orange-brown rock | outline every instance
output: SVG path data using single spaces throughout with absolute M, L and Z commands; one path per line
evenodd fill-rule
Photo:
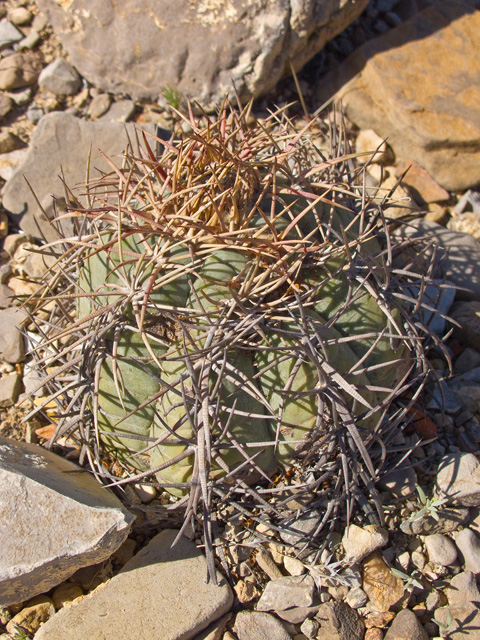
M 363 564 L 363 589 L 369 598 L 372 609 L 381 612 L 386 612 L 403 597 L 405 591 L 403 581 L 399 578 L 395 577 L 383 559 L 381 553 L 375 552 L 366 559 Z
M 337 96 L 341 101 L 349 119 L 363 129 L 374 128 L 377 134 L 388 140 L 398 158 L 411 158 L 420 164 L 445 189 L 454 191 L 466 189 L 480 182 L 480 38 L 480 14 L 473 0 L 458 0 L 453 3 L 436 3 L 420 12 L 398 27 L 367 43 L 344 63 L 343 71 L 337 70 L 336 88 L 342 87 Z M 355 73 L 359 73 L 343 87 L 341 83 Z

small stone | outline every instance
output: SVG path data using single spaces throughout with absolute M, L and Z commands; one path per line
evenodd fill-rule
M 22 384 L 21 377 L 18 373 L 11 373 L 13 374 L 2 375 L 0 379 L 0 407 L 4 408 L 9 407 L 14 405 L 21 391 Z
M 26 112 L 26 116 L 29 121 L 33 124 L 37 124 L 41 118 L 44 114 L 44 110 L 40 107 L 36 106 L 31 106 Z
M 156 491 L 155 487 L 147 485 L 143 485 L 136 482 L 133 486 L 134 490 L 140 499 L 142 503 L 147 504 L 153 500 L 156 496 Z
M 303 513 L 299 516 L 294 516 L 283 524 L 280 536 L 285 543 L 292 546 L 300 544 L 308 539 L 309 535 L 316 529 L 323 516 L 321 512 L 315 509 Z
M 362 528 L 355 525 L 350 525 L 344 535 L 342 542 L 346 555 L 345 560 L 350 564 L 356 564 L 375 551 L 385 546 L 388 541 L 388 534 L 386 530 L 377 525 L 368 525 Z
M 237 636 L 238 640 L 291 640 L 291 636 L 286 630 L 282 623 L 272 615 L 266 613 L 247 611 L 242 611 L 237 614 L 235 621 L 234 630 Z
M 397 556 L 396 561 L 397 564 L 403 572 L 407 572 L 409 568 L 410 564 L 410 555 L 408 551 L 406 551 Z
M 290 576 L 279 578 L 268 582 L 264 591 L 257 604 L 257 611 L 284 610 L 294 607 L 309 607 L 313 605 L 315 589 L 315 584 L 311 576 Z
M 16 150 L 20 148 L 22 144 L 21 140 L 9 130 L 5 130 L 0 132 L 0 154 L 4 154 Z
M 347 597 L 349 590 L 349 588 L 345 585 L 337 585 L 335 586 L 329 586 L 328 588 L 328 592 L 332 597 L 335 600 L 343 600 Z
M 328 638 L 328 640 L 363 640 L 364 632 L 364 626 L 363 621 L 359 618 L 358 613 L 343 602 L 328 602 L 321 605 L 316 617 L 320 622 L 321 626 L 319 634 L 320 638 Z
M 54 590 L 52 596 L 52 600 L 56 610 L 63 608 L 65 604 L 69 603 L 73 601 L 77 598 L 83 596 L 83 591 L 81 587 L 77 584 L 68 582 L 61 585 Z
M 320 623 L 316 620 L 306 619 L 301 626 L 300 629 L 306 638 L 313 639 L 317 637 L 317 634 L 320 628 Z
M 474 454 L 458 452 L 446 455 L 440 462 L 436 480 L 439 493 L 443 496 L 444 495 L 461 506 L 480 506 L 480 463 Z
M 446 590 L 446 594 L 449 604 L 454 604 L 464 602 L 480 602 L 480 592 L 477 585 L 475 574 L 470 571 L 465 571 L 456 575 L 451 579 L 449 587 Z
M 385 637 L 385 640 L 404 640 L 408 638 L 408 640 L 428 640 L 428 635 L 415 614 L 408 609 L 404 609 L 397 614 Z
M 0 90 L 9 90 L 31 86 L 36 82 L 42 68 L 41 63 L 34 55 L 18 53 L 1 60 L 0 61 Z
M 382 629 L 387 627 L 390 622 L 394 619 L 395 615 L 393 612 L 386 611 L 388 612 L 373 613 L 368 615 L 365 621 L 365 625 L 367 629 L 377 627 Z
M 254 599 L 258 598 L 261 594 L 261 592 L 255 584 L 255 583 L 250 580 L 239 580 L 234 587 L 238 599 L 241 604 L 245 603 L 250 602 Z
M 31 30 L 29 34 L 18 43 L 16 47 L 18 51 L 29 50 L 27 49 L 32 49 L 38 44 L 41 39 L 41 35 L 37 32 L 35 30 Z
M 259 566 L 267 575 L 271 580 L 275 580 L 279 578 L 283 577 L 282 572 L 274 561 L 270 553 L 264 549 L 259 549 L 256 555 L 256 561 Z
M 24 339 L 21 331 L 28 322 L 28 318 L 23 310 L 13 307 L 0 310 L 0 326 L 2 329 L 0 333 L 0 358 L 11 363 L 17 363 L 23 361 L 25 354 L 25 350 Z
M 381 612 L 386 612 L 404 596 L 405 589 L 402 580 L 393 575 L 389 567 L 387 566 L 380 553 L 376 552 L 363 562 L 363 589 L 367 595 L 374 610 Z
M 136 547 L 136 542 L 131 538 L 127 538 L 118 549 L 114 552 L 113 558 L 122 566 L 126 564 L 134 555 Z
M 371 129 L 361 129 L 357 136 L 355 146 L 356 153 L 365 153 L 369 155 L 359 156 L 357 159 L 360 164 L 364 164 L 367 162 L 382 164 L 386 159 L 387 155 L 387 145 L 384 139 L 377 135 L 375 131 Z M 375 155 L 372 154 L 376 151 Z
M 94 97 L 91 101 L 87 111 L 88 115 L 94 120 L 97 119 L 105 113 L 107 112 L 110 107 L 112 100 L 111 95 L 104 93 L 100 93 Z
M 287 622 L 291 624 L 297 625 L 302 623 L 305 619 L 313 617 L 317 614 L 320 607 L 320 603 L 310 607 L 296 607 L 286 610 L 276 610 L 275 612 L 276 616 Z M 325 593 L 322 595 L 328 595 L 330 599 L 330 595 Z
M 7 15 L 7 19 L 13 24 L 17 26 L 24 26 L 30 24 L 33 18 L 33 14 L 25 7 L 20 6 L 18 7 L 14 7 L 8 10 Z
M 14 26 L 11 21 L 7 20 L 0 20 L 0 49 L 3 49 L 14 43 L 19 41 L 23 38 L 23 34 Z
M 295 576 L 299 576 L 305 573 L 306 570 L 304 565 L 301 561 L 288 555 L 283 557 L 283 563 L 286 570 L 290 575 Z
M 6 627 L 7 631 L 15 636 L 15 630 L 16 626 L 30 634 L 35 634 L 43 623 L 45 623 L 55 612 L 53 601 L 45 595 L 40 595 L 28 601 L 26 606 L 9 621 Z
M 371 629 L 367 629 L 366 634 L 365 632 L 364 640 L 383 640 L 384 636 L 383 632 L 381 629 L 377 628 L 369 628 Z
M 442 534 L 432 534 L 425 538 L 424 542 L 430 561 L 441 566 L 447 567 L 453 564 L 457 558 L 457 551 L 454 543 L 450 538 Z
M 469 520 L 469 513 L 468 509 L 455 508 L 443 508 L 438 513 L 438 521 L 433 516 L 425 515 L 415 520 L 408 520 L 401 523 L 400 528 L 402 532 L 408 535 L 424 535 L 436 533 L 447 533 L 455 531 Z
M 427 562 L 425 555 L 419 551 L 414 551 L 411 555 L 411 559 L 412 563 L 418 570 L 422 571 L 424 568 Z
M 441 597 L 438 591 L 431 591 L 428 595 L 425 603 L 428 611 L 433 611 L 440 605 L 441 601 Z
M 133 114 L 135 110 L 135 102 L 131 100 L 123 100 L 114 102 L 106 112 L 101 116 L 100 121 L 104 120 L 118 122 L 126 122 L 130 119 Z
M 38 78 L 40 88 L 56 95 L 74 95 L 79 91 L 81 84 L 81 79 L 75 68 L 63 58 L 57 58 L 43 69 Z
M 397 498 L 407 498 L 415 493 L 415 487 L 417 483 L 417 477 L 415 471 L 412 466 L 408 465 L 394 470 L 381 477 L 377 484 L 379 488 L 390 493 Z
M 10 112 L 13 106 L 13 103 L 12 99 L 8 96 L 6 94 L 2 93 L 1 95 L 0 93 L 0 121 Z
M 459 550 L 463 557 L 465 571 L 470 571 L 476 574 L 480 573 L 480 540 L 474 532 L 470 528 L 465 528 L 456 535 L 455 542 Z
M 463 374 L 475 368 L 480 367 L 480 352 L 477 350 L 470 347 L 466 347 L 462 352 L 455 360 L 453 370 L 453 374 Z
M 434 180 L 426 170 L 413 160 L 404 160 L 399 162 L 396 168 L 396 174 L 398 178 L 406 172 L 401 182 L 407 186 L 417 202 L 422 205 L 429 203 L 446 201 L 450 199 L 450 194 Z
M 0 284 L 0 308 L 3 309 L 10 307 L 14 302 L 13 298 L 14 292 L 11 288 L 4 284 Z
M 368 598 L 365 592 L 360 588 L 355 588 L 350 590 L 345 600 L 346 603 L 353 609 L 359 609 L 367 604 Z

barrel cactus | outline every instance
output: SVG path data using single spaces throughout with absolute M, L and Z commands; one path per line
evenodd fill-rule
M 413 264 L 396 265 L 402 246 L 394 237 L 380 205 L 370 200 L 364 186 L 364 170 L 356 169 L 340 128 L 331 125 L 331 150 L 319 148 L 312 132 L 315 120 L 300 128 L 280 111 L 253 125 L 248 110 L 238 111 L 225 106 L 216 119 L 188 117 L 192 133 L 169 143 L 144 135 L 140 151 L 128 150 L 120 167 L 88 185 L 88 205 L 77 202 L 68 215 L 74 220 L 77 233 L 60 241 L 65 250 L 37 301 L 42 339 L 36 350 L 51 396 L 57 403 L 56 434 L 76 437 L 98 478 L 118 487 L 132 481 L 159 486 L 186 508 L 186 523 L 196 516 L 203 521 L 207 550 L 212 547 L 211 513 L 227 507 L 238 510 L 248 523 L 266 520 L 274 531 L 292 516 L 291 496 L 309 495 L 310 506 L 324 505 L 326 516 L 309 541 L 311 546 L 344 504 L 365 503 L 372 497 L 388 441 L 400 428 L 428 373 L 424 348 L 429 341 L 428 330 L 421 322 L 421 299 L 412 300 L 412 284 L 421 291 L 428 276 L 417 274 Z M 115 474 L 104 460 L 115 461 L 122 471 Z

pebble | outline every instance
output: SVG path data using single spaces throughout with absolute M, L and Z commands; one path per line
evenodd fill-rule
M 267 613 L 247 611 L 245 610 L 238 613 L 235 620 L 234 630 L 237 636 L 238 640 L 291 640 L 291 636 L 280 621 L 272 615 Z
M 0 334 L 0 358 L 11 363 L 17 363 L 23 361 L 25 354 L 25 348 L 23 335 L 20 332 L 29 320 L 23 311 L 14 307 L 10 307 L 5 309 L 0 310 L 0 327 L 2 327 Z
M 44 110 L 40 107 L 36 106 L 31 106 L 26 112 L 26 116 L 29 121 L 34 125 L 38 123 L 41 118 L 44 114 Z
M 470 571 L 465 571 L 454 576 L 451 580 L 449 585 L 446 590 L 446 595 L 450 604 L 465 602 L 480 602 L 480 592 L 478 588 L 476 577 L 474 573 Z
M 249 580 L 239 580 L 234 586 L 235 592 L 240 603 L 246 603 L 250 602 L 254 599 L 258 598 L 261 594 L 261 590 L 257 587 L 253 581 Z
M 427 553 L 430 561 L 441 566 L 447 567 L 453 564 L 457 558 L 457 550 L 453 541 L 449 537 L 442 534 L 431 534 L 433 535 L 426 536 L 424 542 Z
M 93 120 L 97 119 L 108 111 L 112 102 L 112 99 L 110 95 L 105 93 L 101 93 L 93 97 L 88 108 L 87 113 Z
M 4 154 L 16 150 L 20 148 L 22 144 L 21 140 L 14 134 L 10 130 L 5 130 L 0 132 L 0 154 Z
M 373 129 L 362 129 L 358 134 L 355 145 L 355 149 L 356 153 L 365 153 L 370 154 L 358 157 L 358 161 L 360 164 L 364 164 L 368 162 L 372 163 L 381 164 L 387 159 L 387 145 L 384 139 L 379 136 Z
M 15 295 L 11 288 L 4 284 L 0 284 L 0 308 L 3 309 L 10 307 L 14 303 L 11 297 Z
M 460 452 L 447 455 L 440 461 L 436 481 L 437 486 L 440 496 L 444 495 L 459 505 L 468 507 L 480 505 L 480 463 L 473 453 L 467 453 Z
M 378 549 L 384 547 L 388 542 L 388 534 L 386 530 L 377 525 L 368 525 L 362 528 L 355 525 L 350 525 L 343 536 L 342 542 L 346 555 L 345 559 L 348 564 L 356 564 Z
M 318 620 L 306 619 L 300 627 L 301 632 L 303 633 L 305 637 L 311 639 L 316 639 L 320 626 Z
M 14 43 L 20 41 L 24 37 L 22 33 L 8 20 L 0 20 L 0 49 L 3 49 Z
M 353 609 L 358 609 L 366 605 L 368 601 L 368 598 L 365 592 L 360 588 L 355 588 L 350 590 L 346 598 L 345 597 L 345 602 Z
M 103 120 L 119 122 L 127 122 L 132 116 L 135 110 L 135 102 L 131 100 L 121 100 L 113 103 L 108 110 L 98 119 Z
M 477 367 L 480 367 L 480 352 L 477 350 L 470 347 L 466 347 L 462 352 L 455 360 L 453 368 L 453 374 L 463 374 Z
M 408 637 L 408 640 L 428 640 L 428 635 L 415 614 L 410 609 L 404 609 L 397 614 L 390 628 L 385 636 L 385 640 L 404 640 Z
M 33 15 L 27 8 L 20 6 L 14 7 L 8 10 L 7 15 L 7 19 L 13 24 L 17 26 L 22 26 L 29 25 L 33 19 Z
M 411 560 L 413 565 L 419 570 L 423 570 L 427 562 L 425 555 L 422 552 L 418 551 L 414 551 L 411 555 Z
M 283 575 L 277 564 L 274 561 L 270 553 L 262 548 L 257 551 L 256 557 L 256 561 L 259 566 L 267 575 L 271 580 L 275 580 L 279 578 L 283 577 Z
M 425 515 L 415 520 L 411 520 L 403 521 L 400 526 L 401 531 L 408 535 L 424 535 L 436 533 L 447 533 L 455 531 L 469 520 L 469 513 L 468 509 L 455 508 L 443 508 L 438 513 L 438 520 L 429 515 Z
M 280 533 L 280 536 L 285 543 L 293 546 L 302 542 L 315 530 L 324 515 L 318 509 L 313 509 L 301 514 L 300 516 L 296 516 L 285 522 Z
M 43 69 L 38 78 L 38 82 L 41 89 L 57 95 L 74 95 L 79 91 L 81 84 L 81 79 L 78 73 L 72 65 L 63 58 L 57 58 Z
M 283 564 L 286 570 L 290 575 L 295 576 L 299 576 L 305 573 L 306 569 L 303 563 L 299 560 L 290 556 L 286 555 L 283 559 Z
M 10 373 L 12 374 L 2 375 L 0 379 L 0 407 L 4 408 L 14 405 L 21 391 L 22 385 L 22 378 L 20 374 L 16 373 Z
M 384 635 L 382 630 L 378 628 L 369 628 L 371 629 L 367 629 L 366 634 L 365 632 L 364 640 L 382 640 L 384 639 Z
M 0 93 L 0 121 L 11 111 L 13 104 L 13 102 L 11 98 L 4 93 Z
M 55 612 L 55 608 L 52 600 L 44 595 L 39 595 L 28 601 L 25 607 L 12 618 L 6 625 L 7 632 L 15 635 L 15 627 L 17 626 L 24 630 L 30 634 L 35 634 L 39 629 L 42 623 L 45 623 Z
M 363 640 L 364 634 L 364 624 L 356 611 L 343 602 L 328 602 L 321 605 L 316 617 L 321 622 L 320 637 L 330 640 Z
M 450 194 L 434 180 L 426 170 L 413 160 L 402 160 L 397 165 L 395 171 L 398 178 L 408 169 L 402 180 L 403 184 L 407 185 L 416 201 L 422 205 L 429 203 L 446 201 L 450 199 Z
M 257 611 L 284 610 L 295 607 L 308 607 L 312 606 L 314 602 L 315 584 L 311 576 L 289 576 L 277 578 L 268 582 L 262 595 L 257 604 Z
M 476 574 L 480 573 L 480 540 L 474 532 L 470 528 L 465 528 L 456 535 L 455 540 L 458 549 L 463 557 L 464 567 L 466 571 L 471 571 Z
M 440 604 L 442 599 L 438 591 L 431 591 L 428 595 L 425 604 L 428 611 L 434 611 Z
M 52 594 L 52 600 L 55 607 L 57 611 L 62 608 L 68 603 L 72 602 L 77 598 L 83 596 L 83 591 L 81 587 L 77 584 L 70 582 L 66 582 L 55 589 Z
M 17 44 L 16 49 L 19 51 L 25 50 L 32 49 L 38 44 L 41 39 L 41 35 L 36 31 L 32 30 L 30 33 Z
M 17 53 L 4 59 L 0 60 L 0 90 L 9 90 L 31 86 L 36 82 L 42 67 L 41 63 L 35 56 L 28 54 Z

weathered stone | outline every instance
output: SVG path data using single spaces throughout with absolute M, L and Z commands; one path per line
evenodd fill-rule
M 469 602 L 462 602 L 437 609 L 434 614 L 435 620 L 442 624 L 445 629 L 449 628 L 448 635 L 448 640 L 480 640 L 480 609 L 476 604 Z
M 345 560 L 350 564 L 356 564 L 378 549 L 384 547 L 388 541 L 388 534 L 386 530 L 379 526 L 375 525 L 368 525 L 362 528 L 353 524 L 348 527 L 345 533 L 342 542 L 346 555 Z
M 397 157 L 411 158 L 420 164 L 446 190 L 463 190 L 480 182 L 480 119 L 478 81 L 480 70 L 480 44 L 477 36 L 480 28 L 480 16 L 473 1 L 459 0 L 454 3 L 434 3 L 399 26 L 368 42 L 355 52 L 344 64 L 343 70 L 335 69 L 336 85 L 342 89 L 337 95 L 350 119 L 362 129 L 373 128 L 383 138 L 387 138 Z M 358 75 L 345 85 L 345 78 L 359 71 Z
M 457 558 L 457 551 L 454 543 L 449 537 L 442 534 L 432 534 L 428 536 L 427 535 L 424 541 L 427 553 L 430 561 L 441 566 L 447 567 L 453 564 Z
M 480 540 L 474 532 L 468 528 L 465 528 L 455 536 L 455 542 L 461 554 L 465 570 L 470 571 L 476 574 L 480 574 Z
M 373 129 L 362 129 L 358 134 L 355 143 L 355 151 L 359 154 L 366 154 L 368 155 L 359 156 L 358 161 L 362 164 L 368 162 L 381 164 L 386 158 L 387 145 L 384 139 L 377 135 Z
M 34 85 L 42 68 L 42 64 L 37 58 L 30 54 L 17 53 L 0 60 L 0 90 L 10 90 Z
M 283 523 L 282 528 L 280 532 L 280 536 L 285 543 L 293 546 L 304 543 L 308 538 L 309 534 L 313 533 L 321 519 L 322 515 L 320 511 L 316 509 L 312 509 L 303 513 L 299 516 L 295 516 Z
M 11 98 L 5 94 L 1 93 L 3 94 L 0 94 L 0 121 L 10 112 L 13 106 L 13 102 Z
M 330 640 L 363 640 L 364 628 L 363 622 L 359 617 L 356 611 L 343 602 L 328 602 L 321 605 L 316 617 L 320 621 L 321 625 L 318 637 L 327 638 Z
M 83 640 L 87 638 L 132 640 L 132 615 L 139 620 L 148 637 L 172 640 L 189 640 L 229 610 L 233 602 L 232 592 L 224 579 L 218 574 L 219 586 L 204 582 L 207 570 L 205 557 L 193 542 L 183 537 L 175 546 L 171 546 L 179 531 L 164 530 L 125 565 L 119 574 L 87 596 L 60 611 L 43 626 L 37 634 L 36 640 Z
M 454 335 L 459 341 L 476 349 L 480 349 L 480 301 L 474 300 L 470 301 L 459 301 L 455 303 L 451 311 L 451 317 L 461 326 L 454 326 Z
M 5 309 L 11 306 L 13 303 L 12 297 L 14 294 L 13 290 L 5 284 L 0 284 L 0 308 Z
M 234 586 L 235 592 L 240 603 L 246 603 L 251 601 L 261 595 L 260 589 L 256 586 L 254 582 L 245 580 L 239 580 Z
M 386 612 L 404 596 L 404 586 L 402 580 L 394 576 L 382 557 L 380 553 L 376 552 L 364 561 L 363 566 L 363 589 L 369 598 L 371 607 L 374 611 Z
M 46 591 L 69 577 L 77 568 L 108 558 L 127 536 L 133 517 L 112 493 L 105 489 L 88 473 L 80 470 L 78 466 L 36 445 L 21 443 L 5 438 L 0 438 L 0 483 L 4 489 L 0 493 L 0 604 L 8 605 Z
M 63 174 L 68 185 L 72 186 L 84 183 L 88 155 L 91 148 L 91 166 L 101 171 L 109 171 L 109 166 L 101 155 L 100 150 L 110 157 L 114 157 L 121 153 L 128 144 L 128 135 L 135 140 L 134 126 L 111 122 L 92 122 L 81 120 L 67 113 L 52 113 L 43 117 L 37 126 L 33 135 L 26 160 L 14 173 L 5 186 L 3 197 L 3 204 L 24 231 L 36 237 L 40 236 L 39 227 L 47 239 L 52 240 L 57 237 L 55 232 L 41 211 L 25 180 L 25 176 L 49 217 L 53 216 L 53 207 L 52 194 L 61 196 L 56 206 L 62 207 L 64 188 L 59 176 Z M 143 125 L 146 131 L 153 133 L 155 128 L 151 125 Z M 94 179 L 100 175 L 93 169 L 89 178 Z
M 455 375 L 462 374 L 466 373 L 472 369 L 480 367 L 480 352 L 470 347 L 466 347 L 462 352 L 455 360 L 453 368 L 453 372 Z
M 291 636 L 286 630 L 282 623 L 272 615 L 266 613 L 247 611 L 242 611 L 236 615 L 234 630 L 239 640 L 291 640 Z
M 446 594 L 449 604 L 454 604 L 464 602 L 473 602 L 480 603 L 480 592 L 477 585 L 475 574 L 470 571 L 466 571 L 456 575 L 451 579 L 449 587 L 446 590 Z
M 278 578 L 267 583 L 264 591 L 257 604 L 257 611 L 284 610 L 294 607 L 308 607 L 313 606 L 315 590 L 315 584 L 312 576 L 289 576 Z
M 7 47 L 12 44 L 19 41 L 23 38 L 23 34 L 14 26 L 11 21 L 7 20 L 0 20 L 0 49 Z
M 93 98 L 90 103 L 87 111 L 89 115 L 92 119 L 97 119 L 109 110 L 112 100 L 111 95 L 104 93 L 100 93 Z
M 28 321 L 28 317 L 26 316 L 25 312 L 18 308 L 12 307 L 0 310 L 0 327 L 2 328 L 0 334 L 0 358 L 11 363 L 17 363 L 22 361 L 25 356 L 25 350 L 24 339 L 21 331 Z
M 78 585 L 71 582 L 68 582 L 61 585 L 55 589 L 52 595 L 52 600 L 56 610 L 63 608 L 66 604 L 70 603 L 79 597 L 83 597 L 83 592 L 82 588 Z
M 404 609 L 397 614 L 385 637 L 385 640 L 428 640 L 429 636 L 414 613 L 408 609 Z
M 283 564 L 286 570 L 290 575 L 295 576 L 299 576 L 305 573 L 306 569 L 304 564 L 296 558 L 286 555 L 283 559 Z
M 23 149 L 18 149 L 5 154 L 0 155 L 0 177 L 6 181 L 10 179 L 14 172 L 25 160 L 29 151 L 25 148 Z
M 21 140 L 14 134 L 8 130 L 0 132 L 0 154 L 5 154 L 16 150 L 20 148 L 22 144 Z
M 68 61 L 63 58 L 57 58 L 43 69 L 38 78 L 38 83 L 41 89 L 57 95 L 74 95 L 79 91 L 81 84 L 81 78 L 75 69 Z
M 283 576 L 283 575 L 276 563 L 274 561 L 271 554 L 267 550 L 263 549 L 259 549 L 256 555 L 256 561 L 260 568 L 266 573 L 270 580 L 274 580 Z
M 100 120 L 103 121 L 126 122 L 131 118 L 135 110 L 135 102 L 131 100 L 123 100 L 114 102 L 106 112 L 101 116 Z
M 446 455 L 440 462 L 436 480 L 437 487 L 440 494 L 445 496 L 459 505 L 468 507 L 475 506 L 480 506 L 480 463 L 474 454 L 461 452 Z
M 275 612 L 276 616 L 287 622 L 291 624 L 301 624 L 305 619 L 310 618 L 316 615 L 321 605 L 320 600 L 318 603 L 310 607 L 296 607 L 286 610 L 276 610 Z
M 480 365 L 462 374 L 460 374 L 448 381 L 448 389 L 453 393 L 464 409 L 475 413 L 480 406 Z M 480 304 L 475 302 L 466 302 L 461 304 L 467 305 Z M 476 320 L 480 326 L 480 313 Z M 461 341 L 465 344 L 466 337 Z M 463 329 L 467 329 L 466 324 Z
M 357 587 L 358 588 L 351 589 L 348 594 L 345 600 L 346 604 L 347 604 L 353 609 L 358 609 L 365 606 L 367 604 L 368 598 L 366 594 L 362 589 Z
M 376 485 L 381 489 L 390 493 L 396 497 L 401 498 L 407 498 L 415 493 L 415 488 L 417 481 L 417 477 L 415 471 L 412 466 L 406 465 L 389 472 L 382 476 Z
M 211 108 L 233 90 L 233 82 L 242 99 L 268 91 L 273 88 L 285 73 L 290 73 L 290 61 L 297 70 L 364 10 L 368 0 L 303 1 L 231 0 L 227 2 L 179 0 L 172 4 L 169 0 L 123 0 L 121 8 L 111 1 L 103 2 L 100 9 L 96 0 L 79 0 L 73 5 L 47 0 L 41 0 L 39 4 L 46 14 L 74 65 L 87 80 L 105 92 L 126 94 L 134 98 L 157 98 L 166 87 L 175 87 L 182 96 L 198 100 L 203 106 Z
M 448 533 L 456 530 L 467 522 L 469 518 L 469 513 L 468 509 L 443 508 L 438 514 L 438 520 L 432 516 L 426 514 L 415 520 L 408 520 L 401 523 L 400 528 L 402 532 L 408 535 L 424 535 L 438 533 Z
M 7 15 L 8 20 L 13 24 L 19 26 L 29 25 L 33 18 L 33 14 L 27 8 L 19 6 L 20 7 L 14 7 L 8 10 Z

